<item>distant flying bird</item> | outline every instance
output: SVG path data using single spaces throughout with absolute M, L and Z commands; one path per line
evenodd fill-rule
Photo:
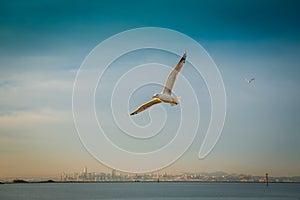
M 254 78 L 250 78 L 252 79 L 245 79 L 245 81 L 249 84 L 254 80 L 256 79 Z
M 147 109 L 153 105 L 156 104 L 164 102 L 164 103 L 168 103 L 172 106 L 177 105 L 180 101 L 180 97 L 172 97 L 172 90 L 175 84 L 175 82 L 185 62 L 186 58 L 186 53 L 185 51 L 182 57 L 178 63 L 169 74 L 162 91 L 160 94 L 155 93 L 152 97 L 153 99 L 143 104 L 130 114 L 130 115 L 134 115 L 139 113 Z

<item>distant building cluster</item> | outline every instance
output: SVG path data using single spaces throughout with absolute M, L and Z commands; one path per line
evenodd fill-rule
M 98 173 L 94 172 L 89 172 L 87 171 L 87 167 L 85 167 L 81 172 L 69 173 L 67 173 L 63 172 L 60 177 L 60 180 L 64 182 L 71 181 L 95 181 L 99 182 L 104 181 L 102 182 L 109 181 L 156 181 L 158 176 L 157 174 L 148 174 L 140 175 L 136 174 L 120 173 L 113 169 L 111 173 L 107 173 L 99 172 Z
M 179 173 L 175 174 L 161 173 L 132 174 L 119 172 L 113 169 L 111 173 L 95 172 L 88 172 L 87 167 L 85 167 L 81 172 L 69 173 L 62 173 L 60 177 L 60 181 L 64 182 L 81 181 L 85 182 L 92 181 L 98 182 L 121 181 L 137 181 L 135 182 L 144 181 L 142 182 L 151 181 L 186 181 L 209 182 L 266 182 L 266 176 L 256 176 L 240 174 L 231 174 L 223 172 L 205 173 Z M 298 176 L 296 177 L 269 177 L 269 182 L 300 182 L 300 177 Z

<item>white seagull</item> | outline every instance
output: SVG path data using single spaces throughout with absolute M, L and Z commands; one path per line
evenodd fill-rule
M 252 79 L 245 79 L 246 82 L 250 84 L 254 79 L 255 81 L 255 78 L 250 78 Z
M 186 53 L 185 51 L 182 57 L 178 63 L 173 69 L 168 76 L 163 89 L 161 93 L 159 94 L 155 93 L 152 97 L 153 99 L 145 103 L 140 106 L 134 111 L 129 115 L 134 115 L 139 113 L 147 109 L 153 105 L 156 104 L 164 102 L 164 103 L 168 103 L 172 106 L 177 105 L 180 101 L 180 97 L 172 97 L 172 90 L 175 84 L 175 82 L 185 62 L 186 58 Z

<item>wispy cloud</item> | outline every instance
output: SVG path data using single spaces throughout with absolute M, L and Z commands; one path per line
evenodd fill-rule
M 69 70 L 56 70 L 52 71 L 48 70 L 43 72 L 45 73 L 31 71 L 27 72 L 12 74 L 7 74 L 8 76 L 1 79 L 0 84 L 0 93 L 1 97 L 0 102 L 1 112 L 16 111 L 19 109 L 21 110 L 33 110 L 37 109 L 50 107 L 55 109 L 68 110 L 70 109 L 72 88 L 75 74 Z
M 72 116 L 70 112 L 55 110 L 47 108 L 43 108 L 45 109 L 26 111 L 12 112 L 8 115 L 4 115 L 0 116 L 0 125 L 2 129 L 5 128 L 13 126 L 22 128 L 26 126 L 34 125 L 38 124 L 51 125 L 55 124 L 60 123 L 72 122 Z

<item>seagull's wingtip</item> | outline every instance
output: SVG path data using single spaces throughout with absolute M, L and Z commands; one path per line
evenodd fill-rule
M 180 58 L 180 62 L 183 61 L 187 60 L 186 59 L 186 53 L 185 51 L 181 59 Z

